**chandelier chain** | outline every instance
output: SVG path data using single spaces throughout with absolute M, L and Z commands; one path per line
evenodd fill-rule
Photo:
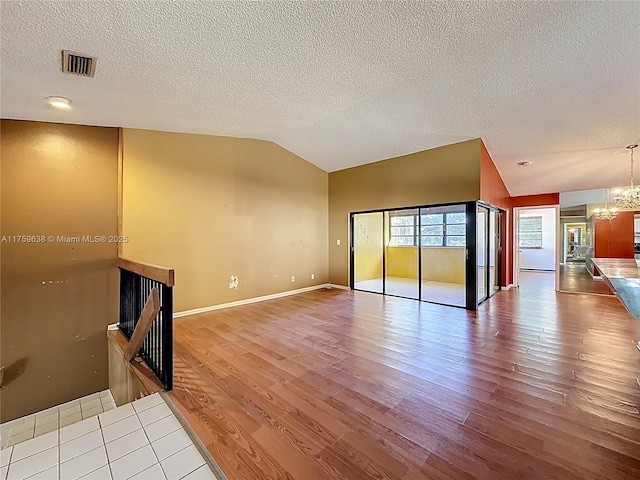
M 633 190 L 634 184 L 634 148 L 631 148 L 631 152 L 630 171 L 630 184 L 631 190 Z
M 636 210 L 640 209 L 640 187 L 634 184 L 634 149 L 639 146 L 636 144 L 632 144 L 625 147 L 630 150 L 631 159 L 630 164 L 630 183 L 628 188 L 623 191 L 615 198 L 615 202 L 618 207 L 626 209 L 634 209 Z

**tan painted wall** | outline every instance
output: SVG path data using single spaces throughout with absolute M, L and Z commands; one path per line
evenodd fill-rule
M 258 140 L 124 129 L 123 233 L 130 238 L 123 251 L 124 257 L 175 268 L 174 311 L 182 311 L 326 283 L 328 279 L 327 256 L 328 174 L 274 143 Z M 239 289 L 230 289 L 228 285 L 233 274 L 239 278 Z M 296 283 L 291 283 L 290 276 L 296 276 Z
M 116 243 L 61 243 L 56 241 L 36 244 L 4 242 L 1 249 L 1 296 L 2 312 L 1 335 L 1 362 L 7 369 L 5 376 L 6 388 L 0 391 L 1 418 L 3 422 L 104 389 L 108 387 L 107 345 L 105 335 L 107 324 L 117 322 L 117 292 Z M 21 235 L 54 236 L 115 235 L 117 226 L 117 129 L 3 120 L 1 124 L 1 236 Z
M 352 168 L 335 172 L 329 173 L 329 278 L 332 283 L 348 286 L 349 276 L 349 213 L 354 212 L 388 208 L 394 208 L 452 202 L 472 201 L 479 199 L 480 181 L 481 139 L 476 139 L 459 143 Z M 337 239 L 341 241 L 341 246 L 336 244 Z
M 378 213 L 364 214 L 356 216 L 354 220 L 354 263 L 355 281 L 361 281 L 379 278 L 382 278 L 383 270 L 383 214 L 379 212 Z

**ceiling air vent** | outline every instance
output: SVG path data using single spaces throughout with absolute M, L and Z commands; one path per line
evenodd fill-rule
M 86 77 L 94 77 L 97 59 L 95 57 L 91 57 L 66 50 L 62 50 L 62 70 L 64 73 L 68 73 Z

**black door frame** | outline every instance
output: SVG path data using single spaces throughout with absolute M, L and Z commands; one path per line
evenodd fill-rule
M 465 306 L 461 307 L 454 305 L 431 302 L 422 299 L 421 248 L 418 248 L 418 301 L 472 310 L 477 309 L 477 289 L 476 285 L 477 275 L 477 270 L 474 265 L 476 260 L 476 226 L 477 204 L 476 200 L 466 202 L 452 202 L 433 204 L 358 211 L 349 213 L 349 250 L 350 254 L 349 273 L 350 289 L 357 291 L 366 291 L 355 289 L 354 234 L 354 215 L 373 213 L 383 213 L 383 238 L 384 240 L 385 217 L 386 212 L 417 209 L 418 213 L 418 229 L 421 225 L 421 209 L 451 206 L 460 206 L 464 205 L 466 217 L 466 244 L 465 277 Z M 383 243 L 383 295 L 416 300 L 416 298 L 399 296 L 386 293 L 386 260 L 385 249 Z M 473 285 L 473 293 L 470 297 L 470 290 L 469 285 Z M 381 292 L 368 292 L 377 294 Z
M 503 217 L 506 213 L 504 210 L 482 201 L 476 201 L 475 211 L 477 220 L 477 211 L 478 207 L 482 207 L 488 209 L 488 213 L 485 226 L 485 234 L 489 231 L 490 221 L 490 214 L 495 211 L 498 215 L 497 220 L 498 232 L 496 241 L 497 243 L 497 255 L 495 271 L 496 275 L 496 281 L 498 285 L 498 290 L 494 291 L 489 284 L 489 269 L 485 269 L 485 298 L 479 300 L 477 294 L 477 285 L 476 288 L 476 304 L 478 306 L 493 297 L 497 292 L 502 290 L 502 260 L 504 231 L 502 227 Z M 488 261 L 490 257 L 490 241 L 486 241 L 486 246 L 485 257 Z M 477 260 L 477 234 L 474 243 L 474 256 L 476 256 L 475 263 Z M 473 270 L 477 270 L 477 266 Z
M 465 273 L 465 309 L 474 310 L 502 289 L 502 271 L 504 239 L 503 219 L 507 211 L 482 201 L 470 201 L 468 202 L 452 202 L 426 205 L 377 209 L 353 212 L 349 212 L 350 236 L 349 242 L 350 260 L 350 289 L 360 291 L 354 288 L 355 281 L 354 262 L 354 217 L 359 214 L 374 213 L 383 213 L 383 239 L 385 224 L 385 213 L 393 211 L 418 209 L 418 229 L 421 225 L 420 213 L 422 208 L 429 208 L 459 205 L 464 205 L 466 214 L 466 250 Z M 478 206 L 488 209 L 489 214 L 486 219 L 485 234 L 489 231 L 490 220 L 489 215 L 493 212 L 498 213 L 497 220 L 498 234 L 496 239 L 497 243 L 496 273 L 497 290 L 489 289 L 489 269 L 485 269 L 485 298 L 479 301 L 477 282 L 477 236 Z M 386 254 L 383 243 L 382 253 L 383 269 L 383 283 L 382 294 L 390 296 L 415 300 L 416 298 L 387 294 L 385 282 L 386 272 Z M 428 303 L 438 303 L 422 300 L 421 275 L 421 263 L 422 259 L 421 248 L 418 248 L 418 301 L 424 301 Z M 485 259 L 490 259 L 490 241 L 486 241 Z M 447 306 L 461 308 L 454 305 L 441 304 Z

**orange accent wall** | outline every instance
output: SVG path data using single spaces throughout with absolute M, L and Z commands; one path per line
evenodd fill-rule
M 594 254 L 596 258 L 634 258 L 634 212 L 620 212 L 616 218 L 610 221 L 604 220 L 594 220 L 595 237 Z
M 483 142 L 481 140 L 481 158 L 480 181 L 480 200 L 501 208 L 507 210 L 510 206 L 510 195 L 491 157 Z
M 509 229 L 511 214 L 510 195 L 483 141 L 481 141 L 480 190 L 480 200 L 500 208 L 506 212 L 502 216 L 502 220 L 501 229 L 508 234 L 503 236 L 503 246 L 501 260 L 501 276 L 503 287 L 512 283 L 511 265 L 512 239 L 512 235 L 509 235 Z
M 532 207 L 543 206 L 558 205 L 560 202 L 559 193 L 549 193 L 545 194 L 541 194 L 515 197 L 511 197 L 511 207 Z

